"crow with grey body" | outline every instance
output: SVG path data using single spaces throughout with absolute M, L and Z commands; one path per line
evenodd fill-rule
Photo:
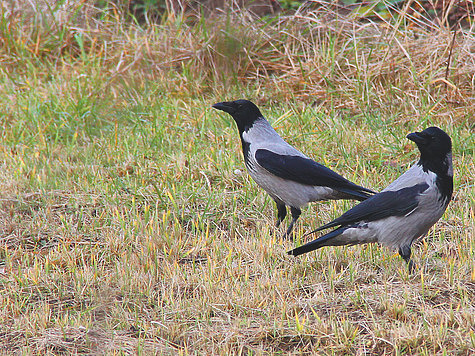
M 371 190 L 357 185 L 344 178 L 330 169 L 312 160 L 282 139 L 263 116 L 255 104 L 247 100 L 237 100 L 229 102 L 222 102 L 212 105 L 217 109 L 229 113 L 237 124 L 241 140 L 245 163 L 247 170 L 256 183 L 268 193 L 276 203 L 278 219 L 276 224 L 277 228 L 287 215 L 287 206 L 289 206 L 292 214 L 292 220 L 284 236 L 291 238 L 291 232 L 301 213 L 301 208 L 310 202 L 317 201 L 340 199 L 354 199 L 363 201 L 375 193 Z
M 333 227 L 337 228 L 313 241 L 292 250 L 287 253 L 296 256 L 315 250 L 324 246 L 333 246 L 352 245 L 376 242 L 389 247 L 397 249 L 400 255 L 408 264 L 411 271 L 415 268 L 410 258 L 411 254 L 411 246 L 414 240 L 427 232 L 441 217 L 445 211 L 452 197 L 453 186 L 452 146 L 450 137 L 442 130 L 436 127 L 430 127 L 420 132 L 411 133 L 406 137 L 416 143 L 420 152 L 420 158 L 418 162 L 381 192 L 373 196 L 352 208 L 336 219 L 316 229 L 312 233 Z

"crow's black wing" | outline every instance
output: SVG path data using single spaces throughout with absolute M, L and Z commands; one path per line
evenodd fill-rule
M 373 191 L 369 189 L 356 185 L 330 169 L 310 159 L 298 156 L 283 155 L 264 149 L 258 149 L 255 154 L 255 158 L 258 164 L 271 173 L 281 178 L 294 181 L 302 184 L 314 186 L 323 186 L 333 188 L 348 194 L 363 198 L 368 198 Z
M 360 203 L 349 210 L 336 219 L 318 228 L 310 233 L 337 226 L 345 226 L 361 222 L 367 222 L 374 221 L 393 216 L 403 216 L 411 212 L 418 207 L 418 201 L 417 197 L 430 187 L 427 183 L 422 183 L 410 187 L 406 187 L 396 191 L 389 191 L 381 192 Z

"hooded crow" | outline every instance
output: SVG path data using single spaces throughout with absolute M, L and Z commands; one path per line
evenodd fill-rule
M 229 113 L 236 122 L 240 135 L 246 168 L 256 183 L 268 193 L 276 203 L 278 220 L 276 224 L 277 228 L 286 217 L 288 205 L 291 211 L 292 220 L 284 236 L 289 238 L 294 225 L 301 213 L 301 208 L 310 202 L 334 199 L 354 199 L 362 201 L 368 198 L 374 192 L 369 189 L 356 185 L 328 168 L 312 160 L 283 140 L 263 116 L 257 106 L 248 100 L 237 100 L 230 102 L 222 102 L 212 105 L 217 109 Z
M 336 219 L 318 228 L 310 233 L 333 227 L 337 228 L 313 241 L 288 252 L 288 254 L 296 256 L 315 250 L 324 246 L 333 246 L 352 245 L 377 242 L 388 247 L 397 249 L 400 255 L 408 264 L 412 272 L 414 266 L 410 258 L 412 242 L 425 233 L 441 218 L 451 199 L 453 191 L 453 171 L 451 150 L 452 146 L 450 137 L 442 130 L 436 127 L 429 127 L 423 131 L 408 134 L 407 138 L 416 143 L 420 152 L 420 160 L 384 190 L 352 208 Z

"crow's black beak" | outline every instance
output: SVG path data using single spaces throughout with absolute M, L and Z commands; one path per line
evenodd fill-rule
M 216 109 L 221 110 L 228 113 L 232 115 L 236 112 L 237 108 L 235 104 L 232 102 L 220 102 L 213 105 L 211 106 Z
M 419 132 L 413 132 L 415 133 L 411 133 L 406 136 L 408 139 L 414 142 L 419 145 L 419 144 L 423 144 L 427 142 L 427 139 Z

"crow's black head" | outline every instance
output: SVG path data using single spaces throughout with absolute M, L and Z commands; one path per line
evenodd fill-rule
M 437 127 L 430 127 L 420 132 L 416 132 L 408 134 L 407 138 L 415 142 L 420 150 L 422 156 L 427 159 L 440 159 L 445 158 L 447 154 L 451 152 L 452 146 L 451 139 L 447 133 Z
M 429 170 L 438 174 L 438 176 L 446 176 L 452 178 L 453 174 L 452 161 L 452 157 L 451 153 L 452 147 L 451 139 L 447 133 L 437 127 L 430 127 L 420 132 L 408 133 L 407 138 L 415 142 L 419 149 L 421 154 L 419 163 L 425 171 Z
M 257 119 L 262 118 L 262 114 L 255 104 L 248 100 L 241 99 L 236 101 L 215 103 L 212 107 L 226 112 L 230 114 L 236 122 L 240 133 L 244 132 L 247 128 L 252 126 L 252 125 Z

